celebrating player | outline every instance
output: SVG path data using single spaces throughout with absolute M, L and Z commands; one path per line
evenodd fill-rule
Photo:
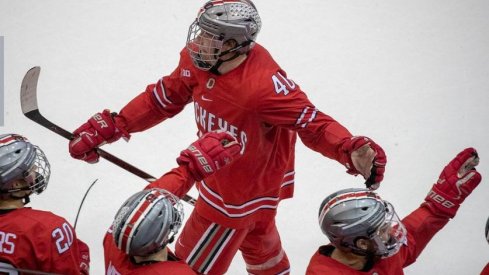
M 178 258 L 165 246 L 172 242 L 180 227 L 183 220 L 183 209 L 177 197 L 163 189 L 152 188 L 137 193 L 130 197 L 121 207 L 115 217 L 113 224 L 105 236 L 104 242 L 106 274 L 196 274 L 186 263 Z M 182 152 L 179 158 L 180 165 L 157 180 L 161 184 L 166 182 L 177 187 L 194 185 L 195 178 L 206 178 L 232 162 L 234 157 L 239 154 L 241 147 L 233 136 L 225 132 L 212 132 L 204 135 Z
M 238 249 L 242 252 L 249 274 L 287 274 L 289 270 L 289 261 L 283 249 L 275 223 L 276 210 L 281 199 L 292 198 L 294 185 L 294 153 L 297 134 L 306 146 L 346 166 L 348 174 L 361 175 L 366 179 L 366 186 L 375 190 L 383 179 L 386 162 L 385 152 L 375 142 L 364 136 L 352 136 L 346 128 L 329 116 L 318 110 L 299 87 L 274 60 L 265 48 L 255 42 L 262 25 L 260 17 L 254 4 L 248 0 L 208 1 L 199 11 L 197 17 L 189 28 L 186 46 L 180 53 L 180 60 L 176 69 L 169 75 L 164 76 L 127 104 L 117 115 L 107 110 L 96 114 L 74 132 L 75 138 L 69 145 L 70 154 L 75 158 L 92 163 L 98 161 L 99 157 L 95 149 L 102 144 L 114 142 L 122 137 L 128 139 L 131 133 L 144 131 L 181 112 L 187 104 L 193 103 L 195 111 L 195 119 L 200 135 L 216 130 L 227 131 L 237 138 L 242 146 L 240 158 L 204 181 L 196 177 L 199 196 L 195 207 L 176 244 L 176 255 L 184 259 L 199 273 L 224 274 Z M 153 184 L 181 197 L 191 186 L 182 187 Z M 185 155 L 180 160 L 185 162 Z
M 454 217 L 460 205 L 471 192 L 477 187 L 481 180 L 481 175 L 474 168 L 479 162 L 477 152 L 472 148 L 467 148 L 458 154 L 442 171 L 437 182 L 433 186 L 421 206 L 401 221 L 390 203 L 380 198 L 375 192 L 365 189 L 347 189 L 336 192 L 326 198 L 321 205 L 319 213 L 319 222 L 321 229 L 332 243 L 321 247 L 313 256 L 308 267 L 306 274 L 310 275 L 319 274 L 403 274 L 403 268 L 408 266 L 414 262 L 434 235 L 446 225 L 450 219 Z
M 31 193 L 40 194 L 46 189 L 50 176 L 50 165 L 42 150 L 37 146 L 32 144 L 24 137 L 14 134 L 0 135 L 0 267 L 0 273 L 13 274 L 17 271 L 22 271 L 26 273 L 47 272 L 62 274 L 89 274 L 89 249 L 87 245 L 78 239 L 74 229 L 65 219 L 50 212 L 33 209 L 24 205 L 30 202 Z

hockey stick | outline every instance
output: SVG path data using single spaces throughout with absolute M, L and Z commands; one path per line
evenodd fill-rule
M 73 139 L 73 134 L 53 123 L 47 119 L 40 113 L 37 100 L 37 85 L 40 73 L 40 67 L 37 66 L 30 69 L 26 74 L 23 79 L 21 87 L 21 107 L 25 116 L 44 127 L 69 140 Z M 134 166 L 103 150 L 97 147 L 97 153 L 103 158 L 129 172 L 149 182 L 154 182 L 156 178 Z M 182 199 L 191 205 L 195 205 L 196 200 L 188 195 L 184 195 Z
M 75 220 L 73 228 L 76 230 L 77 223 L 81 209 L 86 198 L 89 192 L 94 185 L 98 180 L 97 178 L 95 181 L 93 181 L 85 193 L 79 206 Z

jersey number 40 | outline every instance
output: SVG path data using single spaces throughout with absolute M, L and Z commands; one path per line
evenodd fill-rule
M 285 96 L 286 95 L 291 91 L 295 90 L 296 85 L 292 80 L 288 79 L 285 77 L 279 72 L 278 72 L 272 76 L 272 80 L 274 84 L 275 90 L 276 93 L 279 94 L 283 92 Z

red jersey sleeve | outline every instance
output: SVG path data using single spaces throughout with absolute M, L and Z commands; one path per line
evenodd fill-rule
M 277 64 L 278 69 L 271 71 L 267 74 L 263 74 L 261 80 L 263 92 L 257 103 L 259 107 L 259 112 L 263 121 L 268 124 L 289 129 L 296 131 L 305 145 L 315 151 L 319 152 L 325 156 L 340 161 L 340 155 L 339 150 L 344 140 L 352 136 L 347 129 L 334 119 L 318 110 L 310 101 L 306 95 L 295 82 L 287 78 L 286 74 L 283 70 L 279 69 Z
M 133 99 L 125 106 L 121 110 L 115 118 L 119 125 L 123 125 L 126 130 L 130 133 L 143 131 L 156 125 L 168 118 L 170 118 L 182 111 L 186 104 L 192 101 L 191 79 L 183 77 L 188 73 L 182 67 L 182 58 L 179 65 L 170 75 L 160 78 L 156 83 L 148 85 L 144 91 Z M 181 56 L 185 53 L 182 49 Z
M 402 221 L 405 226 L 408 233 L 408 242 L 399 253 L 400 253 L 404 259 L 404 267 L 405 267 L 413 263 L 421 253 L 433 236 L 447 224 L 449 220 L 447 217 L 438 216 L 432 213 L 427 207 L 421 206 L 406 217 Z
M 83 275 L 87 275 L 89 274 L 90 266 L 90 259 L 89 248 L 87 244 L 82 241 L 78 239 L 77 240 L 79 253 L 80 265 L 80 271 Z
M 190 174 L 186 166 L 180 166 L 173 169 L 165 174 L 161 177 L 155 181 L 147 185 L 145 189 L 156 188 L 161 188 L 166 190 L 172 193 L 181 199 L 189 191 L 195 182 L 194 178 Z

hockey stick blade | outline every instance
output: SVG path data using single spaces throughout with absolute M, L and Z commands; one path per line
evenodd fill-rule
M 37 100 L 37 85 L 40 73 L 40 67 L 36 66 L 29 70 L 24 77 L 21 86 L 21 107 L 23 112 L 26 117 L 44 127 L 69 140 L 73 139 L 73 134 L 53 123 L 47 119 L 40 113 Z M 99 148 L 97 148 L 97 153 L 103 158 L 125 170 L 149 182 L 154 182 L 156 178 L 134 166 Z M 188 195 L 184 195 L 182 199 L 192 205 L 195 205 L 196 201 L 194 198 Z

